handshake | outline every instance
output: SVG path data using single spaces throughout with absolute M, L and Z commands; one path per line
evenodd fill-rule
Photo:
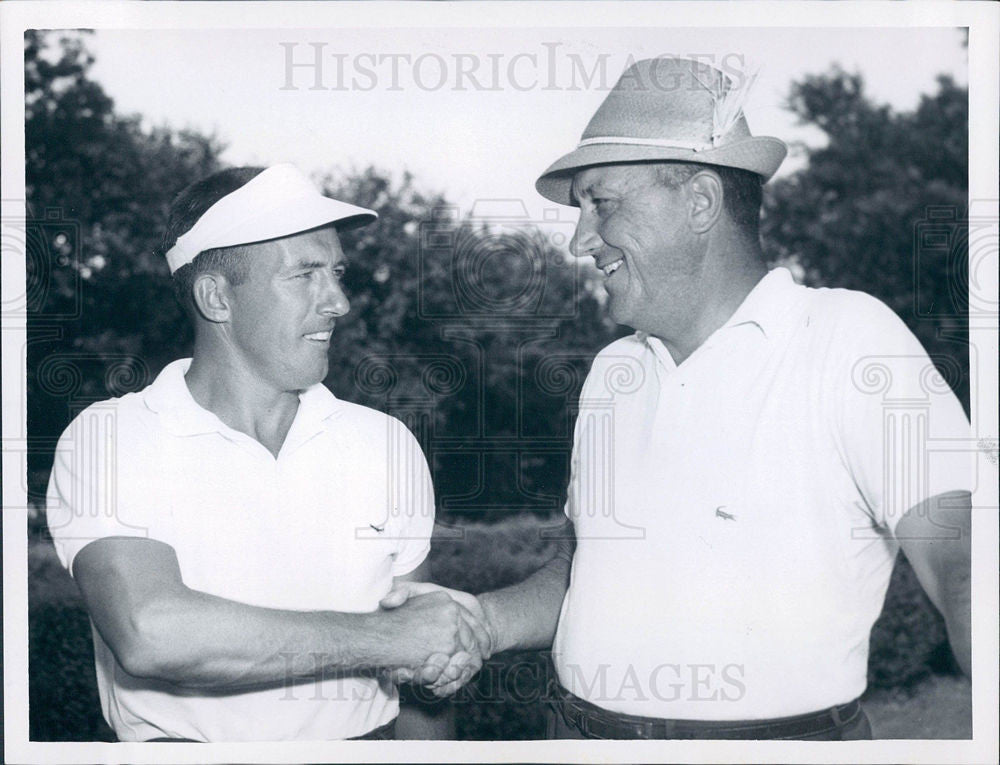
M 498 645 L 495 627 L 491 624 L 481 602 L 473 595 L 424 582 L 404 582 L 397 584 L 380 602 L 380 628 L 386 642 L 383 648 L 386 654 L 389 677 L 396 683 L 415 683 L 427 687 L 437 696 L 442 698 L 454 694 L 476 674 Z

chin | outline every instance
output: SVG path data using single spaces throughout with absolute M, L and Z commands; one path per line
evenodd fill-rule
M 328 368 L 324 367 L 321 371 L 316 374 L 309 377 L 301 387 L 304 389 L 322 382 L 328 374 Z
M 609 306 L 608 313 L 611 319 L 617 324 L 632 327 L 634 328 L 633 320 L 629 313 L 612 303 Z
M 289 381 L 289 390 L 304 390 L 314 385 L 323 381 L 327 375 L 328 370 L 328 366 L 324 365 L 322 369 L 317 369 L 297 375 L 294 380 Z

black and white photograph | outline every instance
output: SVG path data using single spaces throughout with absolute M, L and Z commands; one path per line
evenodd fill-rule
M 1000 9 L 991 3 L 568 2 L 13 2 L 0 5 L 2 104 L 4 760 L 11 763 L 588 762 L 996 762 L 998 746 L 998 149 Z

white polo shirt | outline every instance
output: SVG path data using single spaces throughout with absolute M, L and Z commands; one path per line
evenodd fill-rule
M 427 555 L 434 521 L 433 491 L 424 456 L 417 442 L 403 424 L 379 411 L 338 400 L 321 383 L 302 392 L 296 416 L 277 458 L 252 437 L 231 429 L 193 400 L 184 379 L 190 359 L 173 362 L 144 391 L 92 405 L 73 421 L 59 441 L 50 481 L 47 518 L 60 560 L 71 573 L 74 557 L 89 541 L 112 536 L 144 537 L 170 544 L 177 554 L 184 583 L 192 589 L 255 606 L 295 610 L 374 611 L 396 577 L 414 570 Z M 392 720 L 399 713 L 396 690 L 372 677 L 348 676 L 229 692 L 193 690 L 129 676 L 94 629 L 98 685 L 104 716 L 122 741 L 169 737 L 208 741 L 341 739 L 360 735 Z
M 972 487 L 969 421 L 915 337 L 886 306 L 862 292 L 798 287 L 786 269 L 775 269 L 756 286 L 732 317 L 678 367 L 660 340 L 640 334 L 614 341 L 596 357 L 581 394 L 566 514 L 574 521 L 578 542 L 553 650 L 559 679 L 570 692 L 612 711 L 661 718 L 710 720 L 763 719 L 811 712 L 853 700 L 865 690 L 870 628 L 881 611 L 898 545 L 891 534 L 901 514 L 927 497 Z

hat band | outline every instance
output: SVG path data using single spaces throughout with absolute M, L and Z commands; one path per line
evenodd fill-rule
M 608 136 L 600 136 L 580 140 L 577 149 L 590 145 L 617 144 L 683 149 L 698 152 L 714 148 L 713 143 L 699 143 L 673 140 L 669 139 L 651 139 L 632 137 Z

